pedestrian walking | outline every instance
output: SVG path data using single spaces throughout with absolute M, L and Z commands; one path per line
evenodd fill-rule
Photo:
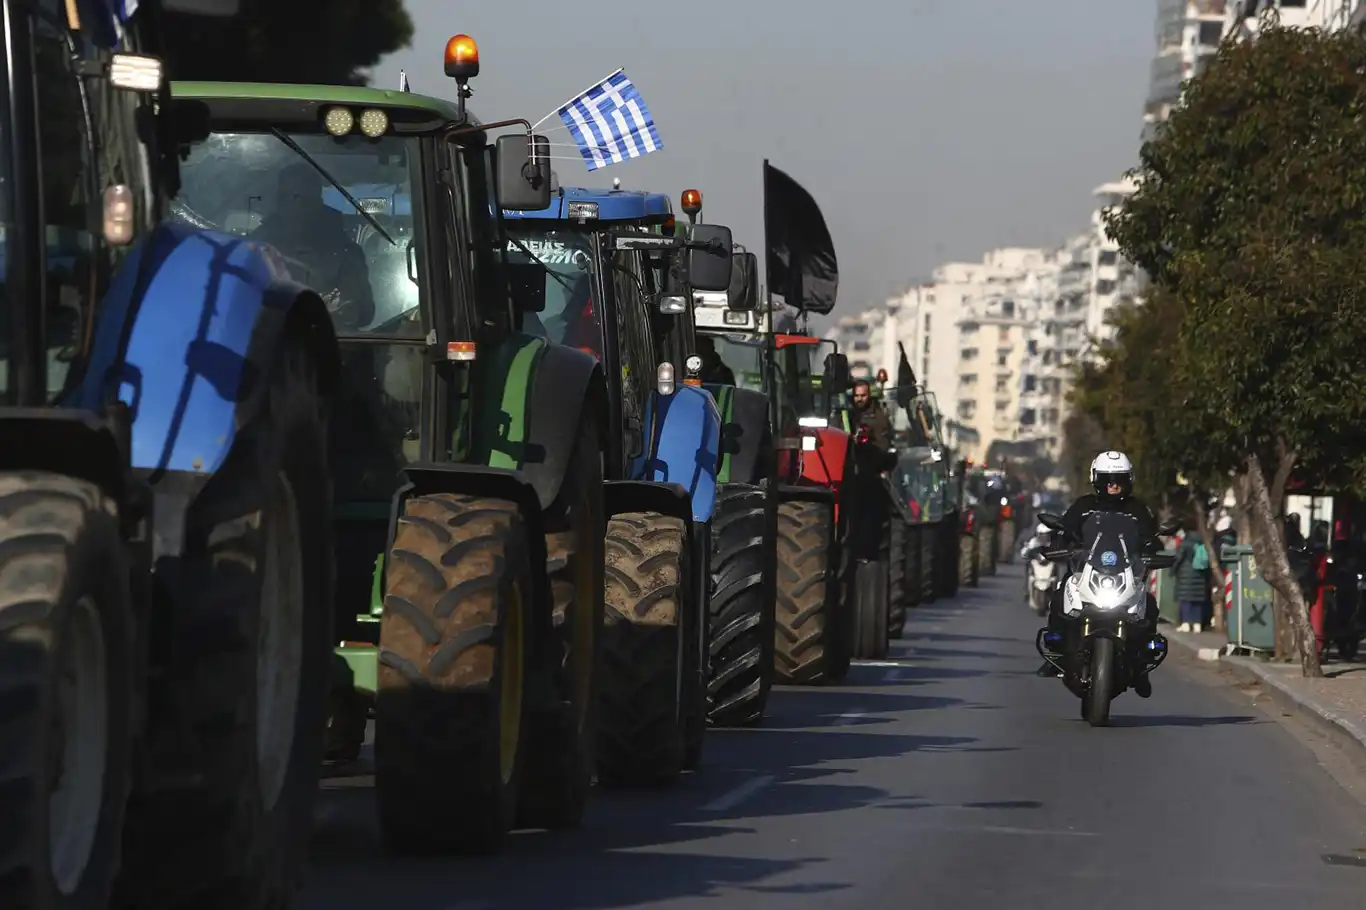
M 1176 557 L 1175 572 L 1176 578 L 1175 591 L 1180 607 L 1180 624 L 1177 629 L 1182 632 L 1203 632 L 1209 607 L 1209 552 L 1196 533 L 1188 531 L 1184 535 Z

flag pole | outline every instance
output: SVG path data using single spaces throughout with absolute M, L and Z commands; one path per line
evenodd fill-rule
M 529 128 L 534 132 L 543 122 L 557 115 L 560 109 L 577 100 L 583 95 L 583 91 L 580 91 L 560 105 L 554 108 L 547 114 Z M 619 67 L 606 77 L 592 84 L 593 87 L 607 82 L 619 73 L 623 72 L 624 67 Z

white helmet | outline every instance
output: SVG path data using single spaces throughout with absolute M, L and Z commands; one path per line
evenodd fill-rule
M 1035 534 L 1037 536 L 1043 536 L 1048 534 L 1052 531 L 1048 526 L 1040 522 L 1036 527 Z
M 1121 452 L 1112 450 L 1100 454 L 1092 462 L 1090 473 L 1092 485 L 1097 495 L 1108 498 L 1107 487 L 1112 484 L 1118 484 L 1121 488 L 1120 497 L 1128 496 L 1132 492 L 1133 482 L 1133 466 L 1128 456 Z

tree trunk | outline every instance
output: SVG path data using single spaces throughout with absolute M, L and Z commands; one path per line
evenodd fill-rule
M 1250 454 L 1246 460 L 1246 503 L 1254 554 L 1262 575 L 1286 606 L 1285 617 L 1293 633 L 1293 647 L 1305 677 L 1322 677 L 1316 640 L 1309 617 L 1309 606 L 1290 566 L 1278 506 L 1273 505 L 1272 489 L 1268 487 L 1259 457 Z M 1282 452 L 1275 485 L 1283 492 L 1286 477 L 1293 466 L 1294 454 Z
M 1213 582 L 1211 619 L 1212 617 L 1212 628 L 1219 629 L 1223 628 L 1223 618 L 1224 590 L 1226 579 L 1224 570 L 1220 561 L 1220 555 L 1216 549 L 1212 530 L 1209 525 L 1206 501 L 1192 489 L 1191 496 L 1196 522 L 1196 529 L 1209 555 L 1210 572 Z

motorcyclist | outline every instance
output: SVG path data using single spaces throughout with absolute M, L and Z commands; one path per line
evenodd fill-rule
M 375 307 L 365 254 L 346 227 L 342 213 L 329 207 L 322 199 L 324 179 L 310 164 L 299 160 L 280 170 L 275 210 L 251 233 L 251 238 L 270 245 L 304 269 L 295 277 L 325 297 L 339 333 L 356 332 L 374 321 Z
M 1143 501 L 1132 495 L 1133 481 L 1133 466 L 1127 455 L 1116 450 L 1100 453 L 1092 462 L 1090 476 L 1094 492 L 1082 496 L 1071 505 L 1061 519 L 1063 529 L 1060 536 L 1068 543 L 1080 543 L 1083 538 L 1083 528 L 1087 518 L 1098 513 L 1121 513 L 1135 518 L 1145 549 L 1157 546 L 1158 524 L 1152 512 Z M 1054 632 L 1063 633 L 1066 621 L 1062 613 L 1062 597 L 1060 591 L 1049 605 L 1049 629 Z M 1155 599 L 1149 593 L 1147 611 L 1141 628 L 1146 638 L 1135 645 L 1146 645 L 1146 639 L 1155 634 L 1158 615 Z M 1134 691 L 1143 699 L 1151 696 L 1151 683 L 1146 672 L 1136 675 L 1133 685 Z M 1057 677 L 1060 673 L 1051 662 L 1045 661 L 1038 671 L 1039 677 Z

